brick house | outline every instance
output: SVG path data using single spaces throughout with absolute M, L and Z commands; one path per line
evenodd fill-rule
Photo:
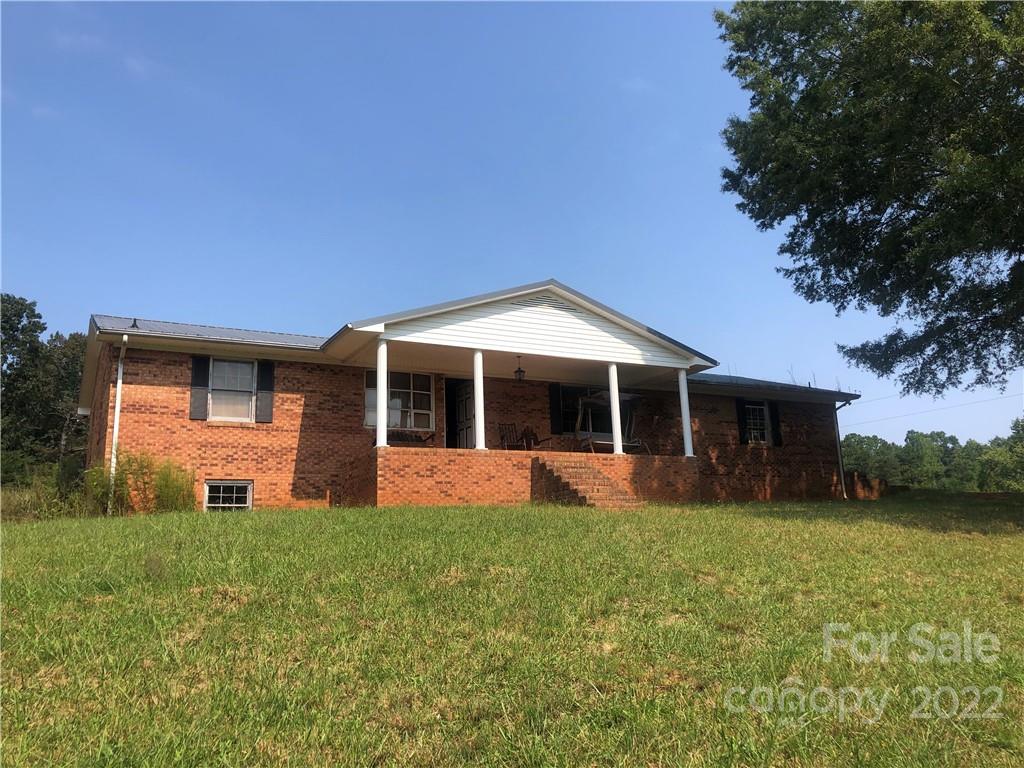
M 145 452 L 195 470 L 197 498 L 208 508 L 342 504 L 511 504 L 537 500 L 627 507 L 645 501 L 829 498 L 844 496 L 835 408 L 856 398 L 856 394 L 708 373 L 717 361 L 553 280 L 347 324 L 329 338 L 94 315 L 91 319 L 79 411 L 90 416 L 88 464 L 115 467 L 118 452 Z

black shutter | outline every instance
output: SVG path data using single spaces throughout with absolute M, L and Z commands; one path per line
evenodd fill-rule
M 206 356 L 192 356 L 191 386 L 189 412 L 189 418 L 193 420 L 206 420 L 208 416 L 208 401 L 210 366 L 210 358 Z
M 550 430 L 552 435 L 559 435 L 563 433 L 562 407 L 561 398 L 561 385 L 557 383 L 550 383 L 549 388 Z
M 273 419 L 273 410 L 275 365 L 273 361 L 258 361 L 257 366 L 257 385 L 255 421 L 259 423 L 270 423 Z
M 768 404 L 771 433 L 771 445 L 776 446 L 782 446 L 782 440 L 777 402 L 771 401 Z
M 747 425 L 746 410 L 746 401 L 741 398 L 736 398 L 737 421 L 739 433 L 739 441 L 741 445 L 749 444 L 749 437 Z

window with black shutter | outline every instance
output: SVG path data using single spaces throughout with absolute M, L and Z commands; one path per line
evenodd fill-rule
M 206 356 L 193 356 L 192 361 L 189 418 L 195 420 L 206 420 L 208 416 L 210 359 Z
M 562 407 L 562 400 L 561 385 L 557 383 L 551 383 L 549 386 L 549 403 L 550 425 L 550 433 L 553 435 L 559 435 L 563 433 Z
M 208 420 L 270 423 L 273 418 L 273 408 L 275 365 L 272 361 L 258 361 L 214 358 L 207 356 L 193 356 L 192 361 L 189 418 L 195 420 Z
M 255 414 L 255 421 L 259 423 L 270 423 L 273 419 L 273 412 L 275 381 L 275 365 L 273 361 L 258 361 L 257 366 L 257 374 Z
M 782 442 L 777 405 L 774 401 L 756 400 L 748 400 L 737 397 L 736 401 L 738 430 L 741 444 L 755 444 L 775 446 L 780 446 Z
M 254 421 L 255 384 L 256 380 L 255 372 L 256 366 L 253 361 L 227 360 L 214 358 L 211 362 L 209 418 L 214 420 L 233 421 Z
M 770 425 L 771 429 L 771 445 L 776 446 L 783 446 L 779 414 L 778 404 L 771 400 L 768 404 Z

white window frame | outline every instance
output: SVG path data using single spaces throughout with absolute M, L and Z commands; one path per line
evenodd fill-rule
M 207 421 L 222 421 L 244 423 L 250 423 L 255 422 L 255 411 L 258 364 L 256 360 L 252 359 L 210 356 L 210 364 L 208 384 Z M 250 391 L 249 417 L 230 417 L 220 416 L 216 417 L 212 415 L 213 404 L 212 400 L 214 371 L 214 365 L 217 360 L 228 362 L 235 362 L 250 363 L 252 367 L 252 379 Z M 234 391 L 232 390 L 219 390 L 223 391 Z
M 771 423 L 768 402 L 763 400 L 755 401 L 748 400 L 744 402 L 746 427 L 746 436 L 748 444 L 764 445 L 768 446 L 772 445 Z M 763 415 L 763 439 L 755 439 L 753 433 L 751 425 L 751 417 L 750 409 L 760 409 Z
M 243 485 L 247 487 L 247 501 L 246 506 L 236 506 L 216 505 L 215 511 L 244 510 L 251 510 L 253 503 L 253 480 L 206 480 L 204 483 L 204 495 L 203 510 L 209 510 L 209 494 L 211 485 L 228 485 L 241 486 Z
M 391 374 L 408 374 L 410 378 L 410 387 L 412 387 L 413 376 L 428 376 L 430 380 L 429 390 L 430 402 L 430 427 L 388 427 L 389 430 L 426 432 L 435 432 L 436 409 L 435 396 L 435 381 L 434 374 L 416 371 L 397 370 L 393 371 L 389 369 L 388 374 L 389 384 L 388 397 L 389 403 L 391 390 L 390 383 Z M 365 369 L 364 374 L 364 413 L 363 426 L 368 429 L 375 429 L 375 424 L 368 424 L 369 408 L 367 404 L 366 394 L 371 391 L 376 392 L 376 387 L 368 387 L 368 381 L 372 379 L 375 383 L 376 369 Z M 410 389 L 394 391 L 410 392 L 410 407 L 416 393 L 424 394 L 421 390 Z M 417 413 L 424 413 L 423 409 L 409 408 L 412 417 Z

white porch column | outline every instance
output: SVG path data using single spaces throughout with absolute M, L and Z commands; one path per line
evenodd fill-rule
M 485 438 L 484 393 L 483 366 L 483 353 L 480 349 L 473 352 L 474 400 L 474 448 L 481 450 L 486 449 Z
M 379 337 L 377 346 L 376 389 L 376 447 L 387 447 L 388 407 L 388 367 L 387 344 L 385 339 Z
M 686 368 L 678 370 L 678 383 L 681 411 L 683 434 L 684 452 L 686 456 L 690 457 L 694 456 L 689 401 L 688 397 L 687 374 Z
M 608 363 L 609 393 L 611 420 L 613 448 L 613 454 L 623 454 L 623 441 L 622 437 L 620 403 L 617 369 L 616 363 Z

